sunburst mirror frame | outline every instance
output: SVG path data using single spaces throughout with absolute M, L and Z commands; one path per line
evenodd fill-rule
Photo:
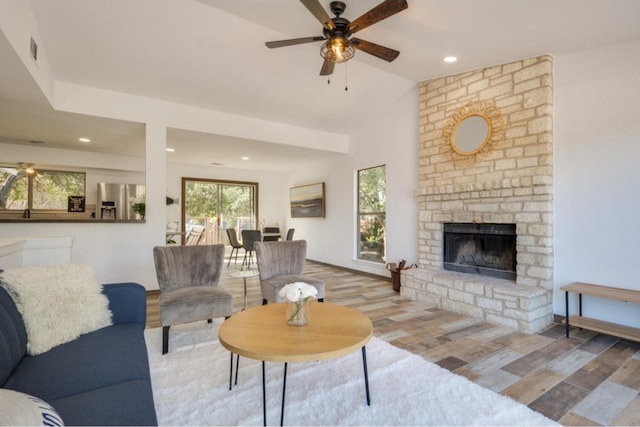
M 447 147 L 449 147 L 451 155 L 454 160 L 475 159 L 489 153 L 494 145 L 502 141 L 504 135 L 505 125 L 505 121 L 504 117 L 500 111 L 493 103 L 486 101 L 471 101 L 457 110 L 449 120 L 448 119 L 443 128 L 443 139 Z M 487 123 L 487 130 L 486 135 L 482 136 L 483 140 L 474 148 L 466 151 L 456 145 L 455 138 L 456 132 L 461 124 L 467 119 L 474 116 L 481 117 Z

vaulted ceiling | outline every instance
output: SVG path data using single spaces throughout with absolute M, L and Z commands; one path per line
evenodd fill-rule
M 358 33 L 357 37 L 401 51 L 399 58 L 390 64 L 360 51 L 347 65 L 338 64 L 329 84 L 319 73 L 322 62 L 319 42 L 277 49 L 266 49 L 265 41 L 321 35 L 321 25 L 298 0 L 30 0 L 41 37 L 40 48 L 46 54 L 55 80 L 133 94 L 308 128 L 349 134 L 358 130 L 421 81 L 542 54 L 560 55 L 640 39 L 640 0 L 408 0 L 409 8 Z M 128 134 L 133 138 L 144 137 L 138 126 L 71 114 L 52 111 L 22 71 L 5 38 L 0 37 L 0 140 L 23 141 L 36 138 L 62 145 L 76 144 L 77 134 L 83 123 L 99 132 L 118 131 L 108 146 L 124 151 L 119 142 Z M 283 147 L 246 140 L 230 140 L 222 136 L 170 130 L 167 145 L 183 144 L 190 149 L 175 153 L 179 161 L 201 163 L 202 156 L 190 156 L 196 144 L 205 143 L 215 148 L 220 162 L 247 168 L 246 164 L 231 161 L 249 147 L 256 169 L 274 168 L 273 158 L 262 164 L 259 156 L 278 154 Z M 346 18 L 352 20 L 378 4 L 380 0 L 347 0 Z M 286 147 L 287 157 L 283 156 L 281 168 L 311 154 L 307 149 L 292 150 Z M 442 61 L 449 54 L 459 57 L 453 65 Z M 51 127 L 51 114 L 55 114 L 56 129 Z M 329 0 L 320 1 L 329 11 Z M 314 156 L 331 154 L 312 151 Z M 107 147 L 92 147 L 99 152 Z

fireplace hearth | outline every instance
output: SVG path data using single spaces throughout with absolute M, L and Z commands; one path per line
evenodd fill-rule
M 444 223 L 444 257 L 443 268 L 447 270 L 493 277 L 516 281 L 516 224 L 468 223 Z

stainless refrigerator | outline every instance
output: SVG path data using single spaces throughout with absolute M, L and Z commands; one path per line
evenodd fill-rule
M 133 220 L 140 219 L 133 210 L 131 200 L 139 196 L 144 197 L 145 191 L 145 186 L 137 184 L 127 184 L 97 183 L 97 190 L 96 218 L 99 220 Z

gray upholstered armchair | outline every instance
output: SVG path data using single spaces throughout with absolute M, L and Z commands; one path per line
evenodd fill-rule
M 306 249 L 307 245 L 305 240 L 297 240 L 295 241 L 257 242 L 255 248 L 260 277 L 261 290 L 264 304 L 268 302 L 279 302 L 283 301 L 278 292 L 284 285 L 295 282 L 304 282 L 316 287 L 318 291 L 318 301 L 323 301 L 325 296 L 325 285 L 324 281 L 302 274 L 306 257 Z
M 162 246 L 154 247 L 153 252 L 160 293 L 159 301 L 161 322 L 163 329 L 163 335 L 162 354 L 168 353 L 169 329 L 171 325 L 186 323 L 207 319 L 210 323 L 212 318 L 231 316 L 233 311 L 232 294 L 219 287 L 218 284 L 223 267 L 225 248 L 223 244 L 217 245 L 183 246 Z

